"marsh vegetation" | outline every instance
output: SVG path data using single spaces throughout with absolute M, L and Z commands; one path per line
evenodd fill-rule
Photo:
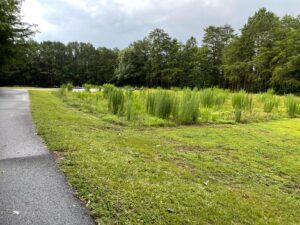
M 130 120 L 136 123 L 152 125 L 179 124 L 198 124 L 203 122 L 216 123 L 245 123 L 263 121 L 275 119 L 300 116 L 300 99 L 292 94 L 281 96 L 275 95 L 273 90 L 269 90 L 265 93 L 253 94 L 244 91 L 232 92 L 222 89 L 214 88 L 200 89 L 180 88 L 163 89 L 159 88 L 155 89 L 144 88 L 136 90 L 130 87 L 120 88 L 114 86 L 110 84 L 106 84 L 102 86 L 98 86 L 84 85 L 91 87 L 82 92 L 73 92 L 69 90 L 71 85 L 63 85 L 59 95 L 65 102 L 82 110 L 97 114 L 100 116 L 113 118 L 120 123 L 128 123 Z M 91 88 L 98 91 L 90 92 Z

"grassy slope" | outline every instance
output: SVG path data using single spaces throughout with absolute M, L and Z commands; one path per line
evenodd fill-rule
M 100 224 L 265 224 L 300 224 L 300 119 L 283 120 L 243 125 L 224 125 L 188 126 L 157 128 L 119 126 L 66 106 L 53 93 L 45 92 L 31 91 L 32 113 L 38 129 L 50 149 L 56 151 L 63 151 L 64 156 L 60 163 L 67 175 L 70 183 L 82 198 L 86 200 Z

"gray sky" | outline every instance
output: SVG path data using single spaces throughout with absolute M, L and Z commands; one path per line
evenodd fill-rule
M 287 14 L 297 15 L 300 14 L 300 0 L 26 0 L 22 7 L 22 13 L 24 17 L 24 21 L 37 24 L 40 32 L 34 38 L 39 41 L 48 40 L 61 41 L 65 43 L 72 41 L 78 41 L 89 42 L 93 44 L 97 47 L 101 46 L 122 48 L 127 46 L 132 42 L 146 36 L 149 32 L 155 28 L 162 28 L 172 36 L 180 41 L 184 42 L 191 36 L 196 37 L 198 41 L 201 41 L 203 34 L 203 29 L 210 25 L 220 25 L 229 24 L 238 30 L 247 22 L 248 17 L 253 15 L 259 8 L 265 7 L 280 16 Z

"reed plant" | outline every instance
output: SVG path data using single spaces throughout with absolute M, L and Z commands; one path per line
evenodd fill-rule
M 83 86 L 85 91 L 87 92 L 91 92 L 89 91 L 95 86 L 91 84 L 84 84 Z
M 212 108 L 215 106 L 219 107 L 223 105 L 224 105 L 228 95 L 228 91 L 223 90 L 215 88 L 207 88 L 209 89 L 204 89 L 200 91 L 200 96 L 199 94 L 200 99 L 200 103 L 202 107 L 208 108 Z
M 181 95 L 177 95 L 174 99 L 173 102 L 174 102 L 173 107 L 173 113 L 172 111 L 173 118 L 177 123 L 184 124 L 193 124 L 197 122 L 199 117 L 199 108 L 200 102 L 199 97 L 199 93 L 195 88 L 193 91 L 189 89 L 184 89 Z
M 207 88 L 209 89 L 204 89 L 200 91 L 200 98 L 201 106 L 207 108 L 211 108 L 215 105 L 216 101 L 214 90 L 211 88 Z
M 103 84 L 101 87 L 101 91 L 103 92 L 103 96 L 106 98 L 108 98 L 111 92 L 115 89 L 117 88 L 112 84 Z
M 127 89 L 126 92 L 126 117 L 128 121 L 132 120 L 134 112 L 133 94 L 133 91 L 129 89 Z
M 116 88 L 115 88 L 111 90 L 109 94 L 109 99 L 108 108 L 112 113 L 116 115 L 117 114 L 122 114 L 124 108 L 125 98 L 124 94 L 122 89 Z
M 241 122 L 242 115 L 243 111 L 247 110 L 251 112 L 252 112 L 253 106 L 253 99 L 252 95 L 248 94 L 244 91 L 239 91 L 241 92 L 235 93 L 233 94 L 232 99 L 232 106 L 234 110 L 235 120 L 237 122 Z
M 278 109 L 279 104 L 279 100 L 276 97 L 276 96 L 271 95 L 269 96 L 266 98 L 265 98 L 264 102 L 263 109 L 265 113 L 270 113 L 274 110 L 272 109 Z
M 285 105 L 288 116 L 293 118 L 294 116 L 295 118 L 296 114 L 300 113 L 300 105 L 299 100 L 295 95 L 291 94 L 290 94 L 285 97 Z

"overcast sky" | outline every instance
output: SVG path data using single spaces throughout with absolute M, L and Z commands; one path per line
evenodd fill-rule
M 229 24 L 238 30 L 246 23 L 248 17 L 253 15 L 259 8 L 264 7 L 274 12 L 278 15 L 291 14 L 296 15 L 300 14 L 300 0 L 26 0 L 22 7 L 22 13 L 24 17 L 24 21 L 37 24 L 40 32 L 34 38 L 39 41 L 48 40 L 61 41 L 65 43 L 72 41 L 78 41 L 89 42 L 98 47 L 102 46 L 123 48 L 135 40 L 141 39 L 146 36 L 149 32 L 155 28 L 162 28 L 166 31 L 173 37 L 184 42 L 191 36 L 196 37 L 198 41 L 201 41 L 203 34 L 203 29 L 210 25 L 220 25 Z

